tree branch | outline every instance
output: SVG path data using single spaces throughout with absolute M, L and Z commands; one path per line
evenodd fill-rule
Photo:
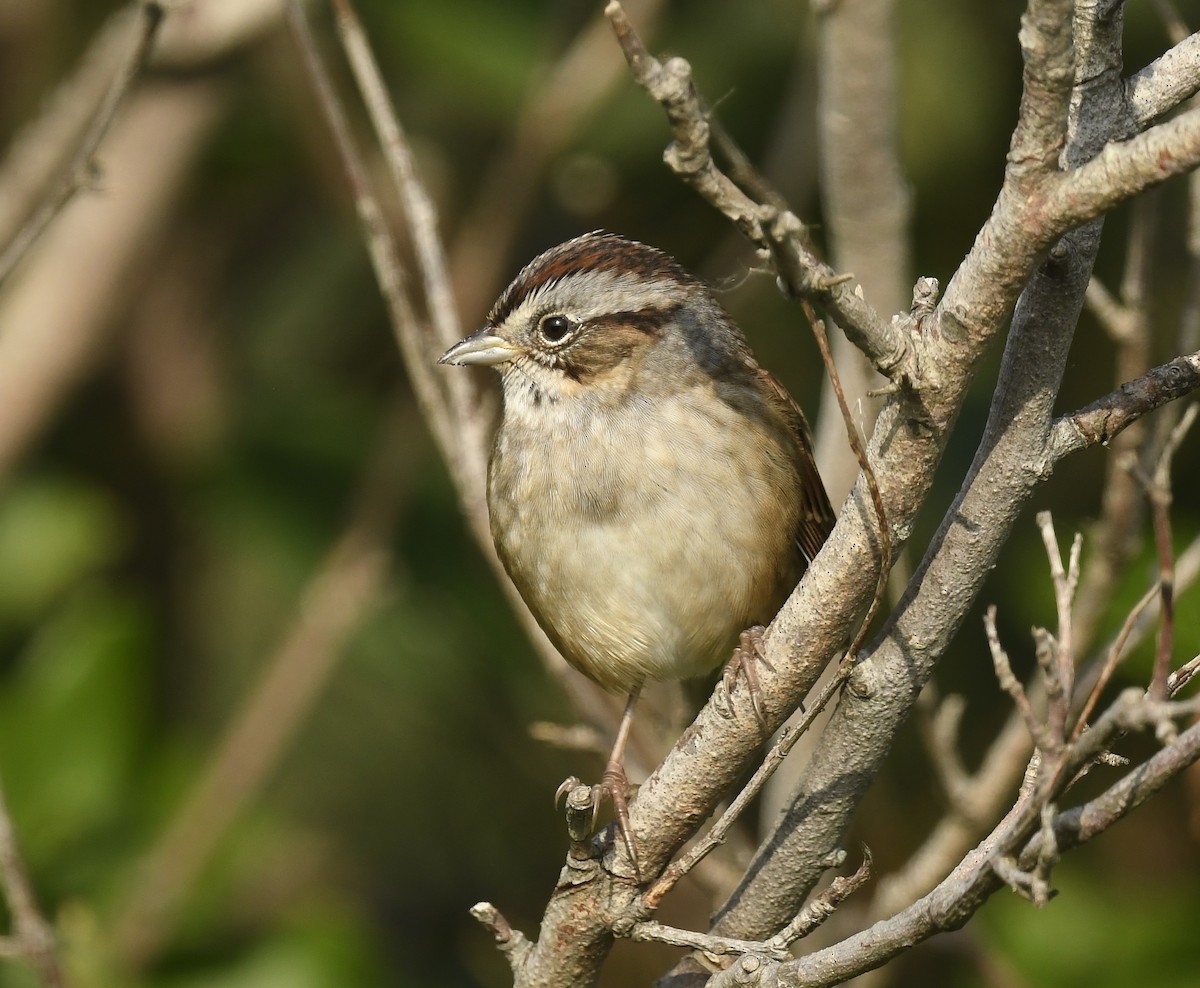
M 139 16 L 134 27 L 127 52 L 101 101 L 98 109 L 62 175 L 47 197 L 33 212 L 0 253 L 0 284 L 1 286 L 57 215 L 76 194 L 93 183 L 96 169 L 95 156 L 133 82 L 148 60 L 165 13 L 162 3 L 157 0 L 141 0 L 136 5 Z
M 1052 463 L 1057 463 L 1065 456 L 1097 444 L 1107 445 L 1114 437 L 1142 416 L 1170 402 L 1183 397 L 1200 387 L 1200 351 L 1192 354 L 1183 355 L 1153 369 L 1081 409 L 1055 419 L 1047 443 L 1047 453 Z
M 744 192 L 715 165 L 709 146 L 711 133 L 705 106 L 693 86 L 690 65 L 678 56 L 661 63 L 647 51 L 617 0 L 611 0 L 605 10 L 636 81 L 663 107 L 672 129 L 673 140 L 663 155 L 670 169 L 728 218 L 754 245 L 765 247 L 771 234 L 767 226 L 785 215 L 768 203 L 761 205 Z M 810 298 L 825 309 L 882 374 L 899 379 L 915 379 L 916 372 L 904 334 L 879 316 L 853 278 L 843 277 L 809 251 L 802 224 L 793 216 L 786 214 L 786 223 L 774 236 L 775 247 L 786 251 L 788 264 L 776 266 L 794 296 Z
M 1200 32 L 1184 38 L 1162 55 L 1128 79 L 1125 86 L 1125 100 L 1134 123 L 1139 130 L 1176 107 L 1200 91 Z
M 878 966 L 914 945 L 939 933 L 961 928 L 1003 883 L 992 864 L 1015 847 L 1017 867 L 1030 868 L 1045 848 L 1045 837 L 1035 835 L 1049 793 L 1031 793 L 945 880 L 902 912 L 834 945 L 781 965 L 761 957 L 748 978 L 744 968 L 727 970 L 708 981 L 709 988 L 778 988 L 801 984 L 811 988 L 837 985 Z M 1095 836 L 1150 797 L 1179 772 L 1200 758 L 1200 725 L 1193 725 L 1169 745 L 1096 799 L 1052 818 L 1051 825 L 1058 854 Z M 1200 703 L 1164 705 L 1147 701 L 1138 690 L 1128 690 L 1071 751 L 1060 779 L 1065 779 L 1100 752 L 1119 733 L 1156 725 L 1168 707 L 1173 717 L 1193 716 L 1200 708 Z
M 972 467 L 889 624 L 865 661 L 857 667 L 839 705 L 817 745 L 790 807 L 756 857 L 745 881 L 718 914 L 713 931 L 751 939 L 786 921 L 791 904 L 807 895 L 821 873 L 820 861 L 839 841 L 852 811 L 877 772 L 937 660 L 956 632 L 1024 504 L 1045 476 L 1044 446 L 1059 385 L 1098 242 L 1099 228 L 1094 224 L 1069 236 L 1035 273 L 1015 313 L 986 431 Z M 957 359 L 965 358 L 982 316 L 999 318 L 999 312 L 982 312 L 1020 267 L 1013 253 L 1028 243 L 1029 231 L 1019 238 L 1009 227 L 1028 209 L 1019 190 L 1036 181 L 1031 162 L 1057 170 L 1057 157 L 1044 153 L 1061 95 L 1041 71 L 1026 70 L 1027 93 L 1021 106 L 1035 118 L 1019 126 L 1013 142 L 1027 151 L 1013 158 L 995 211 L 971 255 L 955 275 L 935 318 L 948 330 Z M 1117 90 L 1095 86 L 1076 112 L 1096 114 L 1102 120 Z M 1119 20 L 1100 37 L 1114 61 L 1119 60 Z M 1057 64 L 1063 56 L 1055 50 L 1026 57 L 1032 67 Z M 958 333 L 958 307 L 971 297 L 969 333 Z M 1049 31 L 1050 44 L 1061 45 L 1061 32 Z M 876 466 L 877 475 L 885 479 L 889 472 Z

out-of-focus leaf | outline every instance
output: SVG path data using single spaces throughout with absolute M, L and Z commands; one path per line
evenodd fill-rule
M 69 846 L 121 816 L 147 719 L 149 634 L 147 613 L 136 599 L 110 587 L 85 586 L 72 595 L 34 637 L 0 695 L 0 763 L 14 813 L 28 855 L 35 863 L 55 860 Z
M 384 980 L 368 941 L 363 934 L 360 919 L 328 906 L 309 910 L 272 935 L 256 941 L 244 952 L 223 962 L 191 966 L 184 974 L 160 976 L 152 983 L 159 988 L 349 988 L 382 984 Z
M 22 480 L 9 487 L 0 498 L 0 622 L 25 623 L 35 621 L 60 594 L 83 575 L 110 561 L 125 541 L 125 528 L 111 501 L 103 493 L 70 479 L 42 477 Z
M 1081 866 L 1080 858 L 1072 858 L 1058 870 L 1055 884 L 1063 892 L 1040 911 L 1012 893 L 999 892 L 981 913 L 982 928 L 1033 984 L 1070 988 L 1126 988 L 1131 985 L 1152 985 L 1156 988 L 1192 988 L 1196 983 L 1193 930 L 1186 924 L 1163 922 L 1163 915 L 1196 916 L 1200 903 L 1195 887 L 1151 887 L 1144 882 L 1123 887 L 1111 878 Z

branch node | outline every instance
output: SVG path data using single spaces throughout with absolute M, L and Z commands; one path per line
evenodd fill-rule
M 919 277 L 914 285 L 910 313 L 916 321 L 919 329 L 921 321 L 935 311 L 940 293 L 940 284 L 937 278 L 930 277 Z

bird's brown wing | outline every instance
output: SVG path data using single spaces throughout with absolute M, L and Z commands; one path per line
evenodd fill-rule
M 814 460 L 812 434 L 802 410 L 790 394 L 774 376 L 762 368 L 757 368 L 757 374 L 767 399 L 775 405 L 787 422 L 796 440 L 800 455 L 797 463 L 801 486 L 801 510 L 796 540 L 809 562 L 816 556 L 834 526 L 836 518 Z

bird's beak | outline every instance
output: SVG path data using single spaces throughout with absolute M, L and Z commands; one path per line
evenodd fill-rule
M 437 364 L 493 366 L 508 362 L 518 351 L 518 347 L 507 340 L 493 333 L 488 325 L 476 333 L 454 345 L 438 359 Z

